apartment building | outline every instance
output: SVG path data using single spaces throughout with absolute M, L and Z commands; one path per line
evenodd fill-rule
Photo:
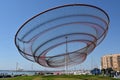
M 111 55 L 106 55 L 101 58 L 101 65 L 102 69 L 111 68 L 116 71 L 120 71 L 120 54 L 109 54 Z

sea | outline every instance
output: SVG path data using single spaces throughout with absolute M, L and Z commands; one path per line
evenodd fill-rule
M 0 75 L 36 75 L 34 74 L 38 71 L 22 71 L 10 70 L 0 70 Z

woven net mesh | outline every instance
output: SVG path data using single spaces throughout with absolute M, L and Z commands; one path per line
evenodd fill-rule
M 17 32 L 15 38 L 15 43 L 18 49 L 22 56 L 31 61 L 37 62 L 39 64 L 46 67 L 61 67 L 66 65 L 65 60 L 67 63 L 67 65 L 73 65 L 82 63 L 86 58 L 88 54 L 90 54 L 94 49 L 105 37 L 107 33 L 108 29 L 109 22 L 109 18 L 105 11 L 97 7 L 89 5 L 83 4 L 68 4 L 70 5 L 65 5 L 53 8 L 40 13 L 30 19 L 21 26 Z M 71 49 L 74 49 L 66 52 L 62 51 L 64 49 L 60 49 L 66 45 L 67 43 L 68 47 L 71 44 L 77 44 L 76 46 L 72 46 Z

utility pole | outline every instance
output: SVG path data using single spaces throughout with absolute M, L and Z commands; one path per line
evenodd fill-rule
M 31 69 L 32 71 L 33 69 L 33 64 L 32 62 Z
M 18 62 L 16 62 L 16 72 L 18 69 Z

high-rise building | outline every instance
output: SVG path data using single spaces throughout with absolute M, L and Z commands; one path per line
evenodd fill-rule
M 120 71 L 120 54 L 109 54 L 111 55 L 106 55 L 101 58 L 101 65 L 102 69 L 111 68 L 116 71 Z

